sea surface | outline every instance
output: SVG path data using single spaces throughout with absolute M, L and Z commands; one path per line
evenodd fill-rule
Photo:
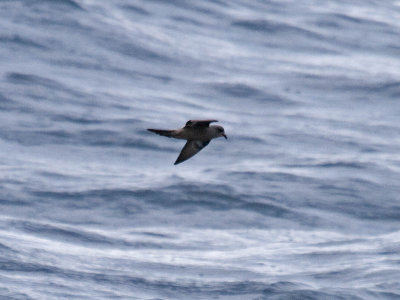
M 195 299 L 400 299 L 400 2 L 392 0 L 319 1 L 315 0 L 209 0 L 205 1 L 171 0 L 0 0 L 0 299 Z M 216 139 L 193 158 L 177 166 L 173 164 L 185 142 L 151 134 L 146 128 L 174 129 L 182 127 L 189 119 L 216 119 L 225 129 L 228 139 Z

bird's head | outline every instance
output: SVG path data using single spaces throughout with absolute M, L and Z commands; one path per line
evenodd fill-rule
M 216 133 L 217 133 L 216 137 L 225 137 L 223 138 L 227 139 L 227 136 L 226 135 L 223 127 L 218 125 L 216 125 L 212 126 L 216 129 Z

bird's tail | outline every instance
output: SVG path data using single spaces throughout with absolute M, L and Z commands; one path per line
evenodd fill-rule
M 147 129 L 148 131 L 158 134 L 162 136 L 171 137 L 169 138 L 173 137 L 173 134 L 174 130 L 167 130 L 151 129 Z

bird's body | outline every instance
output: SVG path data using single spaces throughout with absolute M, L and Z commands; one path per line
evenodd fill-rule
M 176 164 L 180 163 L 188 159 L 196 154 L 207 145 L 213 139 L 219 137 L 223 137 L 227 138 L 224 132 L 224 128 L 222 126 L 214 125 L 208 125 L 213 122 L 217 122 L 217 120 L 191 120 L 186 123 L 185 127 L 173 130 L 149 129 L 147 131 L 153 132 L 160 135 L 172 138 L 188 140 L 181 152 L 178 158 L 175 163 Z
M 219 126 L 208 126 L 210 127 L 188 128 L 182 128 L 174 130 L 166 130 L 148 129 L 149 131 L 165 136 L 178 139 L 191 140 L 209 141 L 210 139 L 218 137 L 219 130 L 215 127 L 221 127 Z

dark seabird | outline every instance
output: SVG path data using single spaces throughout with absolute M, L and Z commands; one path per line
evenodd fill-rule
M 146 129 L 149 131 L 164 136 L 171 138 L 182 139 L 187 140 L 187 141 L 174 164 L 178 164 L 188 159 L 196 154 L 205 147 L 209 144 L 212 139 L 220 137 L 228 138 L 226 137 L 223 126 L 213 125 L 210 126 L 210 123 L 219 121 L 215 120 L 189 120 L 183 128 L 172 130 L 150 129 Z

